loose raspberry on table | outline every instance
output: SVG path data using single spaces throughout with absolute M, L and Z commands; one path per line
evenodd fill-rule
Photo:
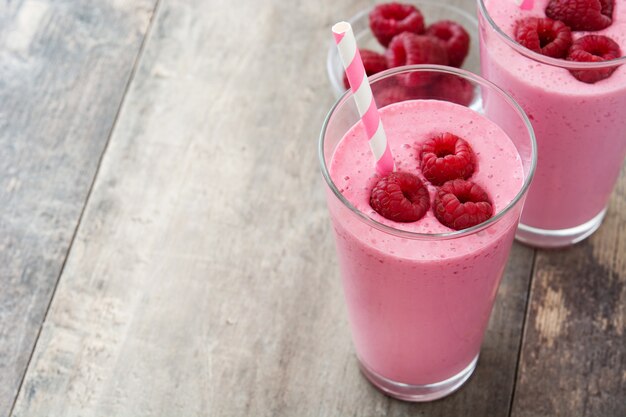
M 413 222 L 418 220 L 423 217 L 429 208 L 430 204 L 430 198 L 427 188 L 417 176 L 404 172 L 392 172 L 378 180 L 371 192 L 370 201 L 371 207 L 382 216 L 390 220 L 398 222 Z
M 389 45 L 389 47 L 385 53 L 388 67 L 391 68 L 404 65 L 425 64 L 431 64 L 448 65 L 448 59 L 447 53 L 440 41 L 431 37 L 405 32 L 396 36 Z M 435 80 L 438 74 L 433 72 L 414 72 L 404 77 L 406 87 L 417 87 L 426 85 Z
M 572 43 L 572 36 L 570 28 L 560 21 L 546 18 L 529 17 L 518 21 L 515 30 L 515 38 L 518 43 L 527 48 L 535 52 L 554 58 L 565 58 Z
M 391 3 L 376 5 L 369 15 L 370 27 L 374 35 L 383 46 L 387 47 L 393 38 L 397 35 L 404 32 L 409 32 L 419 34 L 424 33 L 424 18 L 420 11 L 412 5 L 393 2 Z
M 433 205 L 433 211 L 436 218 L 444 225 L 455 230 L 462 230 L 479 224 L 487 220 L 493 216 L 493 207 L 488 195 L 481 187 L 474 182 L 460 179 L 447 182 L 437 191 Z
M 594 31 L 604 29 L 612 24 L 612 15 L 614 0 L 551 0 L 548 4 L 545 10 L 546 16 L 552 19 L 561 21 L 575 31 Z
M 609 37 L 601 35 L 587 35 L 576 40 L 573 44 L 567 56 L 567 60 L 581 62 L 600 62 L 615 59 L 621 57 L 621 52 L 618 44 Z M 616 69 L 617 65 L 605 68 L 576 70 L 570 70 L 573 76 L 580 81 L 591 84 L 609 77 Z
M 449 74 L 443 74 L 429 86 L 429 97 L 435 99 L 453 102 L 464 106 L 468 106 L 473 101 L 475 92 L 472 84 L 465 79 L 455 75 Z
M 422 172 L 426 179 L 435 185 L 440 185 L 450 180 L 457 179 L 467 179 L 472 175 L 475 169 L 475 155 L 470 145 L 463 139 L 451 133 L 447 132 L 435 136 L 426 141 L 422 146 L 420 153 L 420 160 Z
M 386 60 L 384 55 L 377 52 L 366 49 L 360 49 L 360 53 L 365 70 L 366 75 L 370 76 L 387 69 L 387 65 Z M 350 86 L 346 75 L 344 71 L 343 82 L 346 89 L 350 88 Z
M 468 54 L 470 43 L 470 37 L 466 30 L 459 24 L 455 22 L 447 20 L 434 23 L 426 29 L 426 35 L 434 37 L 440 40 L 446 49 L 449 61 L 449 65 L 455 67 L 461 67 L 465 58 Z

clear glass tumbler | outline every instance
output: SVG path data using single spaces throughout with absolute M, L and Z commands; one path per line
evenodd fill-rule
M 539 247 L 559 247 L 571 245 L 591 235 L 602 223 L 611 193 L 617 181 L 626 153 L 626 64 L 626 57 L 604 62 L 576 62 L 544 56 L 521 46 L 511 38 L 516 20 L 528 16 L 542 16 L 546 1 L 535 0 L 533 10 L 521 11 L 514 1 L 499 0 L 478 0 L 481 74 L 511 95 L 523 108 L 531 121 L 538 143 L 538 163 L 536 175 L 526 201 L 517 236 L 520 241 Z M 572 73 L 589 73 L 593 71 L 613 72 L 609 78 L 592 83 L 580 82 Z M 608 35 L 616 31 L 616 40 L 625 41 L 622 25 L 596 33 Z M 506 115 L 498 115 L 499 107 L 486 104 L 487 113 L 502 124 Z
M 329 167 L 338 143 L 359 118 L 351 93 L 344 94 L 332 108 L 323 125 L 319 143 L 319 156 L 326 189 L 327 203 L 333 227 L 352 337 L 362 372 L 377 387 L 391 396 L 408 401 L 430 401 L 449 394 L 461 386 L 474 371 L 493 304 L 512 244 L 527 190 L 532 179 L 536 161 L 536 153 L 534 135 L 528 119 L 511 97 L 491 83 L 469 72 L 442 66 L 409 66 L 388 70 L 370 78 L 374 96 L 379 103 L 390 104 L 398 100 L 445 99 L 445 93 L 422 95 L 418 91 L 402 98 L 388 93 L 409 76 L 446 77 L 463 79 L 470 83 L 475 96 L 468 105 L 473 111 L 489 119 L 482 104 L 485 96 L 507 116 L 508 124 L 500 126 L 517 150 L 523 171 L 521 185 L 514 198 L 488 221 L 464 230 L 433 234 L 415 233 L 374 220 L 369 213 L 359 211 L 341 192 L 338 179 L 331 176 Z

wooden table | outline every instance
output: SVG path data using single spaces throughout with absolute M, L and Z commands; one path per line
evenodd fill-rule
M 323 118 L 334 100 L 323 69 L 331 24 L 370 4 L 364 0 L 331 1 L 131 0 L 19 0 L 0 3 L 0 416 L 284 416 L 395 415 L 446 416 L 626 416 L 626 172 L 615 190 L 604 225 L 590 240 L 564 251 L 539 251 L 515 244 L 497 300 L 476 373 L 464 388 L 446 399 L 428 404 L 410 404 L 390 399 L 371 387 L 358 371 L 349 334 L 316 154 L 316 142 Z

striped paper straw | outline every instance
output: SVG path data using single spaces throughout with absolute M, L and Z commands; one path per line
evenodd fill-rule
M 339 22 L 332 27 L 335 40 L 356 104 L 368 138 L 370 147 L 376 162 L 376 171 L 381 175 L 385 175 L 395 170 L 395 165 L 373 95 L 370 87 L 356 42 L 351 25 L 346 22 Z

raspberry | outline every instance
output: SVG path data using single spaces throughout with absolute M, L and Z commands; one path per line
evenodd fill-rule
M 427 188 L 417 176 L 404 172 L 393 172 L 378 180 L 371 193 L 370 204 L 374 210 L 387 219 L 399 222 L 413 222 L 418 220 L 423 217 L 429 208 L 430 204 L 430 198 Z
M 429 96 L 432 98 L 456 103 L 467 107 L 472 101 L 474 97 L 474 86 L 467 80 L 451 74 L 443 74 L 431 85 L 429 87 Z
M 422 64 L 433 64 L 448 65 L 448 60 L 447 53 L 440 41 L 431 37 L 405 32 L 395 36 L 385 54 L 387 62 L 389 68 L 405 65 Z M 405 78 L 405 85 L 408 87 L 417 87 L 427 85 L 435 79 L 437 74 L 430 72 L 416 72 L 411 74 L 407 74 Z
M 610 38 L 602 35 L 587 35 L 576 40 L 573 44 L 568 54 L 567 59 L 571 61 L 586 62 L 598 62 L 615 59 L 621 57 L 621 52 L 618 44 Z M 578 70 L 570 70 L 573 76 L 580 81 L 591 84 L 609 77 L 615 70 L 618 66 L 613 66 L 605 68 Z
M 415 7 L 411 5 L 398 3 L 388 3 L 376 6 L 369 14 L 370 27 L 374 35 L 383 46 L 387 47 L 393 38 L 397 35 L 404 32 L 409 32 L 419 34 L 424 33 L 424 19 L 420 11 Z
M 518 20 L 515 32 L 515 38 L 518 43 L 527 48 L 533 51 L 550 57 L 559 58 L 565 58 L 572 43 L 572 36 L 570 28 L 560 21 L 556 21 L 548 18 L 543 18 L 529 17 L 529 18 Z
M 614 5 L 614 0 L 600 0 L 601 6 L 601 14 L 609 17 L 612 18 L 612 16 Z
M 444 225 L 455 230 L 462 230 L 479 224 L 489 219 L 493 214 L 493 208 L 488 195 L 481 187 L 473 182 L 459 179 L 456 179 L 445 183 L 437 192 L 435 197 L 433 211 L 436 218 Z
M 453 21 L 443 20 L 435 23 L 429 26 L 426 31 L 426 35 L 439 39 L 444 45 L 447 51 L 450 66 L 457 67 L 461 67 L 462 64 L 469 51 L 470 39 L 469 35 L 465 29 L 459 24 Z
M 369 50 L 365 49 L 360 49 L 360 53 L 367 77 L 387 69 L 387 65 L 385 57 L 381 54 L 374 51 Z M 343 81 L 345 88 L 349 90 L 350 86 L 346 75 L 344 71 Z
M 475 157 L 472 149 L 466 141 L 453 134 L 447 132 L 442 134 L 437 135 L 426 141 L 423 145 L 420 153 L 421 167 L 424 177 L 434 185 L 441 185 L 447 181 L 460 178 L 465 179 L 469 178 L 473 174 L 475 167 Z
M 551 0 L 548 4 L 545 10 L 546 16 L 552 19 L 561 21 L 575 31 L 594 31 L 603 29 L 609 26 L 612 22 L 613 0 Z

